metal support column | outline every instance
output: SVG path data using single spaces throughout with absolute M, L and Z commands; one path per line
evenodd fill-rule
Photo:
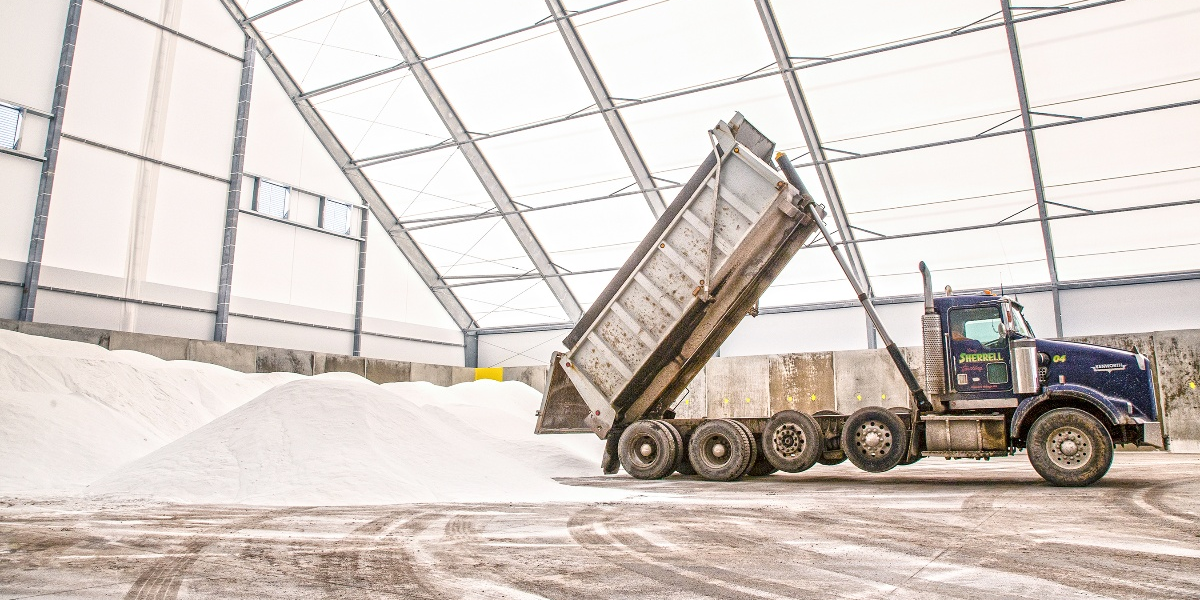
M 213 339 L 222 342 L 227 341 L 232 281 L 239 211 L 241 202 L 245 152 L 256 49 L 256 41 L 249 36 L 245 39 L 232 152 L 221 260 L 219 276 L 215 325 Z
M 599 109 L 609 129 L 637 184 L 644 194 L 647 203 L 656 218 L 663 214 L 666 204 L 660 193 L 656 189 L 656 184 L 625 123 L 617 110 L 599 73 L 561 0 L 546 0 L 547 5 L 556 20 L 559 30 Z
M 473 330 L 464 332 L 464 348 L 465 352 L 464 361 L 464 366 L 471 368 L 477 368 L 478 366 L 479 340 L 477 331 Z
M 410 65 L 410 71 L 420 86 L 479 180 L 491 198 L 536 269 L 569 318 L 574 321 L 579 319 L 582 314 L 582 308 L 558 273 L 558 268 L 554 265 L 480 150 L 469 132 L 436 82 L 426 64 L 422 60 L 385 0 L 370 0 L 404 60 Z
M 359 236 L 361 240 L 359 244 L 357 279 L 356 286 L 356 294 L 352 356 L 361 356 L 361 345 L 362 339 L 365 290 L 365 283 L 367 263 L 367 245 L 370 214 L 366 207 L 361 208 L 361 220 Z
M 848 260 L 855 277 L 864 284 L 867 297 L 874 297 L 874 291 L 852 229 L 830 166 L 826 163 L 827 159 L 796 72 L 792 67 L 791 59 L 772 7 L 769 0 L 754 0 L 799 124 L 817 173 L 820 184 L 829 204 L 829 212 L 833 219 L 839 236 L 846 245 Z M 866 324 L 868 348 L 877 348 L 876 330 L 869 317 Z
M 33 320 L 47 228 L 47 222 L 62 129 L 62 124 L 82 7 L 82 0 L 71 0 L 68 10 L 58 70 L 46 140 L 45 153 L 40 179 L 30 240 L 30 244 L 18 316 L 21 321 Z
M 374 186 L 358 169 L 347 168 L 352 162 L 351 156 L 316 110 L 311 101 L 302 98 L 303 92 L 252 22 L 248 22 L 246 14 L 234 0 L 219 0 L 230 15 L 259 46 L 264 63 L 291 99 L 302 117 L 334 161 L 343 169 L 350 184 L 364 201 L 397 247 L 459 328 L 466 329 L 476 325 L 469 313 L 452 291 L 444 287 L 446 283 Z
M 1010 0 L 1001 0 L 1001 6 L 1020 107 L 1021 116 L 1031 169 L 1037 207 L 1044 245 L 1051 286 L 1056 332 L 1057 337 L 1063 337 L 1060 288 L 1045 198 L 1045 192 L 1031 116 L 1026 86 Z

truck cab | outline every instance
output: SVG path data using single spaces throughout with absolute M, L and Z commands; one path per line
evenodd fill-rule
M 955 458 L 977 458 L 1006 454 L 1025 447 L 1036 469 L 1051 481 L 1087 484 L 1107 471 L 1113 444 L 1136 444 L 1165 448 L 1148 358 L 1140 353 L 1073 342 L 1037 338 L 1015 299 L 989 294 L 953 295 L 948 291 L 946 297 L 926 298 L 926 316 L 924 320 L 926 387 L 934 409 L 921 416 L 925 442 L 922 454 Z M 959 430 L 979 431 L 981 435 L 952 435 L 956 425 Z

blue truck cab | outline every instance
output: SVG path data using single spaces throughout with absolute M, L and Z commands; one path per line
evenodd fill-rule
M 924 443 L 912 453 L 950 458 L 982 458 L 1026 450 L 1036 471 L 1056 485 L 1087 485 L 1101 478 L 1111 465 L 1114 444 L 1134 444 L 1165 448 L 1149 359 L 1140 353 L 1081 343 L 1037 338 L 1024 316 L 1022 306 L 1012 298 L 985 294 L 954 295 L 932 298 L 927 283 L 923 330 L 925 345 L 925 387 L 933 408 L 920 414 Z

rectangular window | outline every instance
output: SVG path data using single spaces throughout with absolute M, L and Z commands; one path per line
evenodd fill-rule
M 254 204 L 253 209 L 263 214 L 280 219 L 288 219 L 290 187 L 258 179 L 255 186 Z
M 4 104 L 0 104 L 0 146 L 10 149 L 17 149 L 20 139 L 20 129 L 22 117 L 22 109 Z
M 349 235 L 350 229 L 350 217 L 351 209 L 350 205 L 323 197 L 320 221 L 320 227 L 328 231 L 342 235 Z

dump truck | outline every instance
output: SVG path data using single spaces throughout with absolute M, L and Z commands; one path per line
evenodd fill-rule
M 1149 360 L 1142 353 L 1036 337 L 1016 299 L 986 293 L 933 295 L 930 271 L 920 263 L 924 291 L 923 386 L 892 339 L 842 252 L 845 244 L 834 239 L 824 222 L 825 209 L 809 194 L 789 158 L 739 113 L 709 131 L 713 150 L 563 342 L 568 351 L 552 354 L 548 383 L 538 415 L 535 433 L 591 432 L 606 441 L 600 468 L 609 475 L 621 468 L 637 479 L 659 479 L 677 472 L 716 481 L 731 481 L 747 476 L 804 471 L 818 464 L 835 464 L 847 459 L 863 471 L 878 473 L 928 457 L 983 459 L 1025 451 L 1035 471 L 1053 486 L 1086 486 L 1100 479 L 1110 467 L 1117 443 L 1165 448 Z M 758 299 L 801 247 L 820 236 L 831 250 L 909 391 L 907 407 L 864 406 L 850 414 L 785 410 L 755 418 L 677 418 L 672 407 L 745 316 L 756 314 Z

